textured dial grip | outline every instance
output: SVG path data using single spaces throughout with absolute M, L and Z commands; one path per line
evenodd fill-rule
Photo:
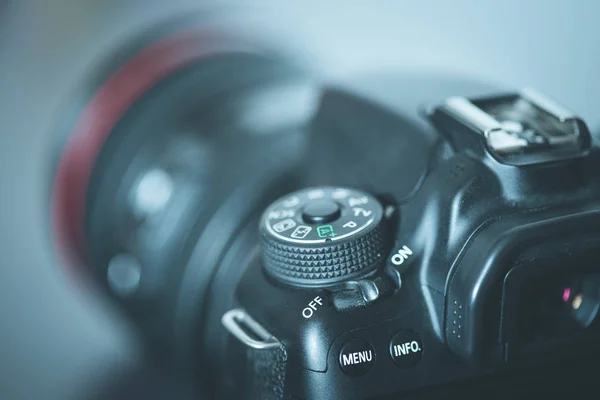
M 309 248 L 285 244 L 274 241 L 267 235 L 263 235 L 263 258 L 264 266 L 268 273 L 279 280 L 294 284 L 314 285 L 327 284 L 355 276 L 374 269 L 382 259 L 383 246 L 379 227 L 365 235 L 350 241 L 329 246 Z
M 365 275 L 378 267 L 381 263 L 384 251 L 384 243 L 381 226 L 382 212 L 381 206 L 375 198 L 365 193 L 355 190 L 325 187 L 308 189 L 291 194 L 273 203 L 264 214 L 261 225 L 263 265 L 267 274 L 281 282 L 296 286 L 322 286 Z

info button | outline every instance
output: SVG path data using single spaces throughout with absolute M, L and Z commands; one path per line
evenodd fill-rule
M 360 339 L 353 339 L 345 343 L 340 352 L 339 359 L 339 363 L 342 371 L 348 375 L 357 376 L 367 373 L 372 367 L 375 361 L 375 352 L 372 346 L 367 341 Z
M 391 339 L 389 347 L 390 355 L 394 363 L 399 366 L 404 368 L 416 366 L 422 358 L 423 346 L 418 334 L 411 330 L 400 330 Z

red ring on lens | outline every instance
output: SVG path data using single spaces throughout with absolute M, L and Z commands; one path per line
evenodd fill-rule
M 223 41 L 216 40 L 211 31 L 192 31 L 159 40 L 135 55 L 113 73 L 95 93 L 77 121 L 61 155 L 51 193 L 51 216 L 55 244 L 61 251 L 69 266 L 82 265 L 87 259 L 87 248 L 84 238 L 86 195 L 89 181 L 96 160 L 106 140 L 115 126 L 130 106 L 149 89 L 173 72 L 187 66 L 193 62 L 231 49 L 231 43 L 224 45 Z

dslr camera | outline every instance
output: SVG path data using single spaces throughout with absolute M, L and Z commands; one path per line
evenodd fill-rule
M 330 84 L 315 78 L 291 58 L 244 37 L 179 22 L 143 35 L 115 52 L 73 97 L 74 102 L 57 128 L 63 138 L 52 191 L 52 218 L 57 243 L 80 275 L 89 276 L 140 327 L 155 358 L 201 384 L 211 398 L 288 399 L 398 399 L 500 394 L 577 392 L 593 386 L 599 359 L 600 247 L 600 147 L 582 119 L 552 99 L 532 89 L 514 90 L 451 78 L 398 76 L 394 86 L 371 81 Z

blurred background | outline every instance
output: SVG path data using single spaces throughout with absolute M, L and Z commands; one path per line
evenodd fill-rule
M 69 95 L 103 55 L 135 33 L 161 20 L 195 11 L 226 24 L 240 24 L 297 57 L 326 80 L 350 82 L 361 77 L 416 72 L 449 74 L 513 86 L 534 86 L 582 115 L 596 132 L 600 126 L 600 2 L 593 0 L 564 1 L 556 0 L 517 0 L 489 1 L 469 0 L 377 1 L 362 2 L 311 0 L 262 1 L 150 0 L 136 1 L 114 0 L 0 0 L 0 399 L 60 399 L 81 398 L 82 393 L 100 390 L 110 377 L 125 376 L 143 366 L 144 360 L 135 332 L 125 319 L 88 285 L 74 282 L 62 267 L 52 248 L 48 226 L 52 152 L 56 139 L 50 134 L 58 110 L 69 105 Z M 402 92 L 396 88 L 393 95 L 401 98 Z

